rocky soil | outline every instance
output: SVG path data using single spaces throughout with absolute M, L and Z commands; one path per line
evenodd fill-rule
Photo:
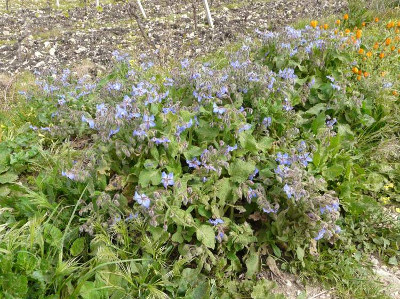
M 164 62 L 173 59 L 185 57 L 194 57 L 206 54 L 255 30 L 277 29 L 296 20 L 310 16 L 317 18 L 330 13 L 336 13 L 344 11 L 346 7 L 346 0 L 265 0 L 209 0 L 215 25 L 214 30 L 208 26 L 202 2 L 197 0 L 196 10 L 197 22 L 194 21 L 194 8 L 189 0 L 174 1 L 170 0 L 142 0 L 148 18 L 143 20 L 138 9 L 134 7 L 132 11 L 140 17 L 139 22 L 146 37 L 140 31 L 137 21 L 129 10 L 129 4 L 120 2 L 104 5 L 100 11 L 93 6 L 59 10 L 51 9 L 19 9 L 6 13 L 1 2 L 0 23 L 0 72 L 15 73 L 25 70 L 40 70 L 69 66 L 89 60 L 98 65 L 107 66 L 111 58 L 111 52 L 117 49 L 131 54 L 152 53 L 157 49 L 159 58 Z

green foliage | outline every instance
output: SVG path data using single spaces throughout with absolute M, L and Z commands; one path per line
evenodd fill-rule
M 283 298 L 273 292 L 274 282 L 259 278 L 266 259 L 277 258 L 279 266 L 284 270 L 325 281 L 327 287 L 334 285 L 339 296 L 361 298 L 382 295 L 378 282 L 364 283 L 371 275 L 364 259 L 368 254 L 377 253 L 390 265 L 398 265 L 400 231 L 396 211 L 400 202 L 400 156 L 392 152 L 399 147 L 399 105 L 380 84 L 379 74 L 370 74 L 374 80 L 358 82 L 351 74 L 350 63 L 358 58 L 351 47 L 339 47 L 338 40 L 323 33 L 317 38 L 312 28 L 304 32 L 308 41 L 322 40 L 325 47 L 313 47 L 309 56 L 305 50 L 293 55 L 282 48 L 280 38 L 238 49 L 221 69 L 200 65 L 190 69 L 179 69 L 169 74 L 177 82 L 169 89 L 165 75 L 140 67 L 134 73 L 131 63 L 123 59 L 108 75 L 86 85 L 79 83 L 83 78 L 42 78 L 40 90 L 32 90 L 23 113 L 17 116 L 5 116 L 7 127 L 1 126 L 0 163 L 0 293 L 12 298 L 192 298 Z M 399 83 L 389 62 L 382 62 L 393 79 L 392 89 L 399 89 Z M 350 24 L 359 26 L 368 13 L 361 12 Z M 219 97 L 222 79 L 226 74 L 228 92 Z M 239 60 L 247 64 L 251 72 L 235 66 Z M 248 80 L 255 75 L 268 81 Z M 133 92 L 142 89 L 147 91 L 137 97 Z M 268 87 L 273 76 L 276 87 Z M 136 97 L 126 104 L 126 97 Z M 371 63 L 370 68 L 383 66 Z

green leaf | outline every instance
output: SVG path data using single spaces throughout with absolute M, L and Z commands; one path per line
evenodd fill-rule
M 233 181 L 240 183 L 241 183 L 247 180 L 250 174 L 254 172 L 255 168 L 255 164 L 252 162 L 246 162 L 242 160 L 236 160 L 235 162 L 231 163 L 228 171 L 231 176 Z
M 260 261 L 259 254 L 260 253 L 252 251 L 250 251 L 248 258 L 247 258 L 245 263 L 246 263 L 247 270 L 246 275 L 249 279 L 250 278 L 259 271 L 260 265 Z
M 70 249 L 70 252 L 72 256 L 79 256 L 77 255 L 81 254 L 85 247 L 85 238 L 83 237 L 79 237 L 81 238 L 76 239 L 73 243 Z
M 274 141 L 274 139 L 269 137 L 264 137 L 258 142 L 257 147 L 258 149 L 264 152 L 270 149 L 271 149 L 272 145 Z
M 257 143 L 254 137 L 254 136 L 249 133 L 246 132 L 239 135 L 239 142 L 242 148 L 243 148 L 253 153 L 257 153 Z
M 7 186 L 1 186 L 0 189 L 0 198 L 3 197 L 5 197 L 9 195 L 11 191 Z
M 145 169 L 141 171 L 139 175 L 139 184 L 143 187 L 145 187 L 152 183 L 152 185 L 159 185 L 161 181 L 161 174 L 159 170 L 149 170 Z
M 323 172 L 324 177 L 329 180 L 332 180 L 336 178 L 342 174 L 344 173 L 344 167 L 340 165 L 334 165 L 325 170 Z
M 398 264 L 398 262 L 396 256 L 392 256 L 394 257 L 389 258 L 388 262 L 390 265 L 394 265 L 397 266 Z
M 312 123 L 311 127 L 314 134 L 317 134 L 318 130 L 323 127 L 325 126 L 325 122 L 326 118 L 324 113 L 321 113 L 316 117 Z
M 319 103 L 315 105 L 306 111 L 305 114 L 313 115 L 317 115 L 321 113 L 320 112 L 325 110 L 326 108 L 326 104 L 322 103 Z
M 215 235 L 214 231 L 212 227 L 208 225 L 199 225 L 201 226 L 197 229 L 196 234 L 197 239 L 209 248 L 214 249 L 215 245 Z
M 205 281 L 201 283 L 193 290 L 192 296 L 189 298 L 198 299 L 206 299 L 210 298 L 210 286 L 208 281 Z
M 18 178 L 18 175 L 14 173 L 8 172 L 7 173 L 1 174 L 0 177 L 0 184 L 3 184 L 15 182 Z
M 215 185 L 216 191 L 216 196 L 223 202 L 219 204 L 221 205 L 222 207 L 229 198 L 230 198 L 231 194 L 231 187 L 230 182 L 228 178 L 224 178 L 222 179 L 217 181 Z
M 303 248 L 299 246 L 298 246 L 296 250 L 297 257 L 299 260 L 303 262 L 304 256 L 305 253 Z

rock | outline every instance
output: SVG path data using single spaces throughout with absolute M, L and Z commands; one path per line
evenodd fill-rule
M 43 61 L 41 61 L 34 66 L 35 68 L 39 68 L 45 65 L 45 62 Z
M 51 48 L 49 52 L 50 55 L 53 56 L 55 55 L 55 50 L 56 52 L 55 48 Z
M 87 50 L 87 48 L 82 46 L 80 47 L 76 50 L 75 51 L 76 54 L 79 54 Z
M 34 53 L 35 57 L 42 57 L 43 55 L 41 52 L 37 51 Z
M 3 30 L 3 35 L 6 36 L 10 35 L 10 32 L 6 30 L 4 32 Z

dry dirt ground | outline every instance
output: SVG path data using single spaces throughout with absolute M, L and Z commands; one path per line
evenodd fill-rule
M 213 30 L 208 26 L 202 1 L 196 1 L 197 5 L 193 6 L 191 0 L 141 0 L 148 17 L 146 20 L 140 17 L 139 22 L 148 41 L 146 42 L 133 15 L 129 11 L 129 4 L 120 2 L 104 5 L 101 12 L 92 4 L 86 8 L 82 7 L 73 7 L 60 10 L 46 8 L 45 2 L 34 10 L 31 4 L 29 9 L 15 7 L 17 0 L 10 0 L 14 8 L 7 13 L 4 9 L 6 0 L 0 0 L 0 72 L 14 73 L 24 70 L 40 70 L 74 64 L 88 59 L 96 64 L 107 66 L 111 58 L 111 52 L 116 49 L 129 53 L 148 53 L 158 49 L 159 58 L 164 62 L 173 59 L 185 57 L 194 57 L 204 55 L 255 30 L 276 29 L 302 18 L 311 17 L 316 18 L 332 13 L 343 13 L 348 3 L 344 0 L 209 0 L 215 26 Z M 140 16 L 139 10 L 133 6 L 133 12 Z M 194 7 L 196 11 L 196 23 L 194 19 Z

